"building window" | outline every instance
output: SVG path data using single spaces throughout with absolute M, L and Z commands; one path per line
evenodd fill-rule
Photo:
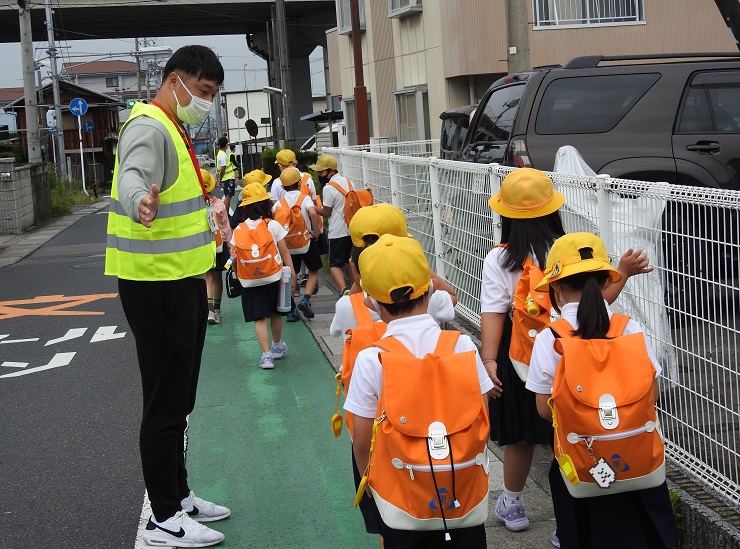
M 350 0 L 337 0 L 339 33 L 344 34 L 351 33 L 351 17 Z M 365 0 L 359 0 L 360 24 L 360 29 L 364 31 L 366 22 L 365 13 Z
M 422 0 L 388 0 L 388 14 L 390 18 L 402 18 L 422 11 Z
M 347 141 L 347 145 L 352 146 L 358 144 L 357 134 L 356 115 L 355 103 L 354 98 L 346 98 L 344 101 L 344 113 Z M 372 119 L 372 113 L 370 97 L 368 96 L 367 106 L 368 110 L 368 126 L 371 135 L 372 133 L 373 124 Z
M 111 77 L 106 77 L 106 87 L 109 88 L 118 88 L 119 86 L 119 78 L 118 76 L 115 76 Z
M 396 102 L 397 131 L 399 141 L 415 141 L 428 139 L 430 132 L 430 125 L 428 113 L 428 96 L 426 88 L 415 88 L 395 92 Z
M 546 28 L 636 24 L 645 23 L 644 0 L 534 0 L 535 22 L 535 27 L 542 27 Z

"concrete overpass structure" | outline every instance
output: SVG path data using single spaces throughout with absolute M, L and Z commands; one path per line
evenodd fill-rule
M 58 41 L 117 38 L 223 35 L 245 35 L 245 47 L 267 60 L 270 85 L 280 88 L 278 54 L 274 17 L 275 2 L 262 0 L 238 0 L 227 2 L 220 0 L 53 0 L 55 36 Z M 312 122 L 301 121 L 300 117 L 313 111 L 311 95 L 309 55 L 317 46 L 322 46 L 326 55 L 326 40 L 325 31 L 336 26 L 336 9 L 334 0 L 285 0 L 285 5 L 290 71 L 293 91 L 292 112 L 294 134 L 297 140 L 315 133 Z M 14 4 L 0 6 L 0 43 L 20 42 L 18 7 Z M 34 3 L 31 7 L 33 41 L 44 43 L 47 39 L 46 20 L 43 3 Z

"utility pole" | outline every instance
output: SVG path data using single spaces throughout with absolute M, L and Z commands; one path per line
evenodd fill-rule
M 361 41 L 360 23 L 359 0 L 350 0 L 350 6 L 352 37 L 355 82 L 354 93 L 354 98 L 357 144 L 360 145 L 365 145 L 369 144 L 369 121 L 367 97 L 367 92 L 364 82 L 363 63 Z
M 285 141 L 292 141 L 294 136 L 293 131 L 292 106 L 292 92 L 290 70 L 285 13 L 285 4 L 284 0 L 276 0 L 276 9 L 278 48 L 278 54 L 280 69 L 283 110 L 285 132 Z
M 276 88 L 282 89 L 281 77 L 279 69 L 278 56 L 278 50 L 276 44 L 276 23 L 275 6 L 272 6 L 272 14 L 267 34 L 268 42 L 268 65 L 269 81 L 270 85 Z M 285 140 L 285 129 L 283 107 L 283 102 L 274 100 L 271 94 L 268 99 L 270 106 L 273 129 L 273 140 L 277 149 Z
M 715 3 L 727 25 L 735 41 L 737 47 L 740 49 L 740 5 L 737 0 L 715 0 Z
M 135 40 L 135 57 L 136 61 L 137 81 L 137 99 L 141 99 L 142 90 L 140 59 L 139 39 L 138 36 Z
M 60 176 L 63 180 L 69 178 L 67 169 L 64 139 L 64 125 L 61 112 L 61 102 L 59 86 L 59 76 L 57 64 L 57 51 L 55 45 L 55 41 L 51 0 L 45 0 L 45 7 L 49 49 L 48 49 L 51 65 L 54 106 L 57 123 L 57 133 L 56 135 L 59 160 L 57 165 Z
M 20 0 L 18 3 L 20 8 L 19 17 L 21 44 L 21 51 L 23 70 L 24 94 L 24 105 L 26 125 L 27 154 L 29 163 L 38 163 L 42 161 L 41 155 L 38 116 L 38 106 L 34 81 L 34 69 L 32 33 L 30 14 L 30 8 L 27 8 L 25 0 Z
M 506 0 L 507 28 L 508 68 L 510 74 L 524 71 L 531 69 L 529 38 L 528 11 L 528 3 L 521 0 Z

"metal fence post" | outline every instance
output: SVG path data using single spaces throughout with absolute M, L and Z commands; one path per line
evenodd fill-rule
M 489 170 L 490 170 L 488 179 L 489 187 L 489 195 L 492 196 L 498 193 L 500 189 L 502 179 L 496 170 L 501 166 L 497 163 L 493 163 L 489 165 Z M 493 226 L 493 231 L 494 243 L 501 243 L 501 220 L 499 215 L 491 209 L 491 216 L 494 221 Z
M 368 161 L 364 152 L 361 155 L 362 182 L 362 188 L 368 188 L 368 184 L 370 180 L 369 173 Z
M 399 193 L 399 184 L 396 165 L 394 159 L 396 155 L 392 154 L 388 155 L 389 166 L 389 170 L 391 193 L 391 200 L 392 204 L 402 209 L 401 201 Z
M 436 158 L 430 157 L 428 160 L 429 165 L 430 187 L 433 225 L 435 256 L 435 265 L 434 270 L 441 278 L 446 279 L 444 257 L 445 250 L 442 235 L 443 229 L 441 215 L 441 197 L 439 187 L 439 169 L 436 163 Z
M 599 235 L 605 245 L 607 251 L 612 257 L 616 253 L 614 248 L 613 225 L 613 216 L 610 198 L 610 194 L 606 187 L 610 177 L 607 175 L 596 175 L 596 189 L 598 212 L 597 224 L 599 228 Z

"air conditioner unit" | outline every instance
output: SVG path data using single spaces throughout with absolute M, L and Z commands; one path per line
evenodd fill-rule
M 388 0 L 388 14 L 389 18 L 400 19 L 422 12 L 422 0 Z

